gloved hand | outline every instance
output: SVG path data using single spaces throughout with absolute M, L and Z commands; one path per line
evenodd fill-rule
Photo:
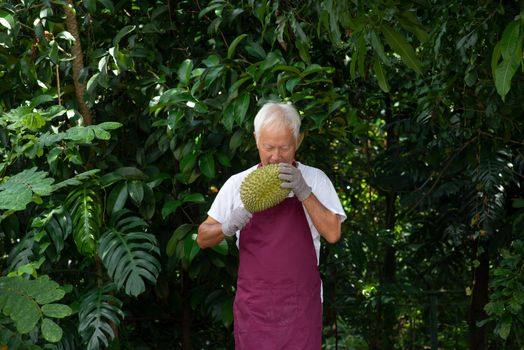
M 222 224 L 222 230 L 223 234 L 227 236 L 231 236 L 235 235 L 236 231 L 240 230 L 248 223 L 252 216 L 253 215 L 242 206 L 234 209 L 231 213 L 229 217 Z
M 311 187 L 306 183 L 299 169 L 291 164 L 285 163 L 279 163 L 279 179 L 287 181 L 281 184 L 281 188 L 287 188 L 291 189 L 299 201 L 303 201 L 308 198 L 312 191 Z

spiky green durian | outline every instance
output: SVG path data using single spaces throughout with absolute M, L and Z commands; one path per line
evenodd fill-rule
M 282 189 L 280 186 L 283 180 L 279 179 L 279 169 L 277 164 L 270 164 L 259 168 L 258 168 L 246 176 L 241 185 L 240 190 L 240 194 L 242 202 L 247 210 L 252 213 L 262 211 L 278 204 L 284 200 L 288 195 L 290 191 L 289 189 Z

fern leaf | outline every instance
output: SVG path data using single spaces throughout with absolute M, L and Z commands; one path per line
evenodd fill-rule
M 69 194 L 65 202 L 65 207 L 69 210 L 73 224 L 73 237 L 78 250 L 82 255 L 93 256 L 96 252 L 96 243 L 100 234 L 100 224 L 102 221 L 102 206 L 101 201 L 94 189 L 89 188 L 85 185 Z
M 115 337 L 113 326 L 118 326 L 124 317 L 124 314 L 121 309 L 122 303 L 119 299 L 111 294 L 115 291 L 115 287 L 112 283 L 99 288 L 95 288 L 90 291 L 84 296 L 80 305 L 79 314 L 79 326 L 78 330 L 84 340 L 87 344 L 87 350 L 93 350 L 108 346 L 109 342 Z
M 146 224 L 142 219 L 134 216 L 129 216 L 129 211 L 125 210 L 121 210 L 113 215 L 110 222 L 109 228 L 102 236 L 99 242 L 98 253 L 110 276 L 119 289 L 124 288 L 126 294 L 133 296 L 137 296 L 145 291 L 145 280 L 155 283 L 160 271 L 160 263 L 157 257 L 159 254 L 158 244 L 156 238 L 153 234 L 145 232 Z

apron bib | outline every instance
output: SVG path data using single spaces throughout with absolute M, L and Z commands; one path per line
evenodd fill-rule
M 320 350 L 322 341 L 322 309 L 320 297 L 321 289 L 316 255 L 311 234 L 302 204 L 294 197 L 288 197 L 279 205 L 261 212 L 254 213 L 252 219 L 240 233 L 239 252 L 240 260 L 234 308 L 234 322 L 235 350 Z

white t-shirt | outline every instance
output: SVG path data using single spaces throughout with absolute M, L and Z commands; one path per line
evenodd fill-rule
M 341 222 L 346 219 L 346 215 L 333 185 L 329 178 L 322 170 L 296 162 L 298 168 L 301 172 L 307 184 L 312 188 L 312 192 L 325 207 L 339 216 Z M 224 184 L 218 193 L 208 212 L 209 216 L 221 223 L 227 219 L 232 210 L 243 205 L 240 198 L 240 187 L 243 180 L 246 176 L 257 168 L 257 164 L 244 171 L 231 176 Z M 311 232 L 315 248 L 318 265 L 320 248 L 320 236 L 311 219 L 306 210 L 304 209 Z M 240 232 L 236 231 L 237 241 L 237 247 L 239 244 L 239 238 Z M 289 196 L 294 196 L 291 192 Z

